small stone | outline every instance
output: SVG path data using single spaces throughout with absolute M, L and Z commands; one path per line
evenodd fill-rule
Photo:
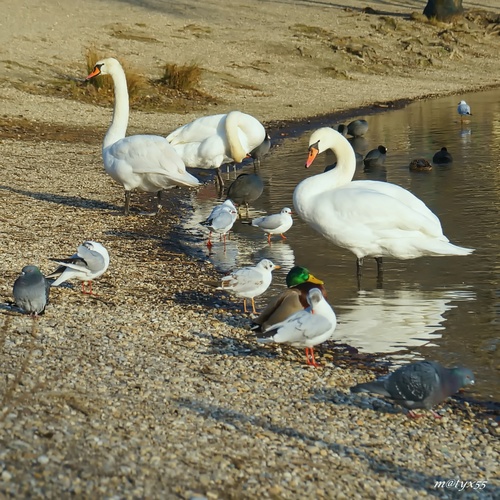
M 41 465 L 45 465 L 49 462 L 49 458 L 45 455 L 40 455 L 37 460 Z
M 7 482 L 9 482 L 11 480 L 12 476 L 7 470 L 3 471 L 1 475 L 2 481 Z

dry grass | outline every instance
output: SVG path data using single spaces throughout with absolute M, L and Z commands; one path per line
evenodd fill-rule
M 202 71 L 201 67 L 195 64 L 185 66 L 173 64 L 167 64 L 162 78 L 148 79 L 138 72 L 130 68 L 127 63 L 120 59 L 126 75 L 130 102 L 135 109 L 144 111 L 169 112 L 205 111 L 207 106 L 223 102 L 196 88 L 200 84 Z M 108 106 L 114 102 L 114 91 L 111 77 L 107 75 L 94 78 L 88 81 L 82 79 L 93 70 L 97 61 L 108 56 L 91 46 L 85 53 L 86 73 L 78 78 L 68 76 L 38 85 L 23 83 L 14 83 L 16 87 L 23 91 L 35 94 L 55 96 L 82 102 Z M 2 124 L 0 119 L 0 137 L 2 134 Z
M 201 82 L 202 70 L 200 66 L 194 63 L 189 65 L 180 65 L 173 63 L 169 63 L 165 65 L 163 75 L 159 82 L 171 89 L 183 91 L 189 91 L 197 88 Z

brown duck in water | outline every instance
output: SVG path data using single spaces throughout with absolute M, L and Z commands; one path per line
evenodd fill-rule
M 432 170 L 432 166 L 426 159 L 420 158 L 418 159 L 412 160 L 409 165 L 409 170 L 412 171 L 428 171 Z

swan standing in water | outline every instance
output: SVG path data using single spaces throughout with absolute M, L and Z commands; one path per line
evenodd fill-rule
M 201 184 L 196 178 L 187 172 L 183 161 L 166 139 L 160 136 L 150 135 L 136 135 L 125 137 L 128 123 L 129 111 L 129 100 L 125 73 L 119 62 L 113 58 L 107 58 L 97 62 L 92 72 L 87 76 L 87 80 L 100 75 L 109 75 L 113 78 L 115 99 L 112 122 L 104 138 L 102 153 L 105 170 L 113 179 L 123 185 L 125 192 L 125 204 L 124 211 L 125 215 L 129 215 L 130 199 L 130 194 L 133 189 L 137 189 L 148 192 L 156 192 L 158 201 L 158 212 L 161 208 L 161 191 L 177 186 L 196 187 Z
M 166 139 L 172 145 L 188 167 L 206 169 L 216 169 L 221 188 L 225 184 L 220 174 L 220 165 L 227 163 L 241 163 L 253 150 L 261 145 L 266 140 L 266 132 L 264 126 L 253 116 L 237 111 L 232 111 L 226 114 L 211 115 L 199 118 L 171 132 Z
M 330 148 L 338 159 L 336 169 L 307 178 L 298 184 L 294 191 L 293 202 L 296 211 L 305 222 L 335 244 L 353 252 L 357 258 L 358 287 L 361 287 L 361 274 L 363 258 L 368 256 L 376 258 L 378 283 L 382 282 L 382 257 L 386 256 L 401 259 L 411 259 L 423 256 L 468 255 L 474 250 L 453 245 L 444 235 L 439 219 L 423 202 L 404 188 L 390 183 L 366 180 L 352 181 L 356 167 L 354 151 L 347 140 L 335 130 L 325 127 L 317 130 L 311 135 L 309 143 L 309 155 L 305 165 L 307 169 L 318 155 Z

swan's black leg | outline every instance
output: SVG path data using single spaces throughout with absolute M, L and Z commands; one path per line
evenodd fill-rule
M 156 214 L 157 216 L 162 208 L 161 200 L 162 196 L 162 192 L 161 190 L 157 192 L 157 210 Z
M 375 257 L 375 258 L 377 265 L 377 288 L 381 289 L 382 287 L 383 289 L 383 261 L 382 257 Z
M 220 167 L 216 169 L 218 182 L 221 189 L 224 187 L 224 181 L 221 174 L 220 169 Z
M 131 192 L 126 190 L 125 193 L 125 200 L 124 211 L 124 215 L 127 216 L 129 215 L 130 202 L 130 198 Z
M 358 290 L 361 290 L 361 280 L 362 274 L 363 258 L 357 258 L 356 264 L 357 266 L 357 278 Z

